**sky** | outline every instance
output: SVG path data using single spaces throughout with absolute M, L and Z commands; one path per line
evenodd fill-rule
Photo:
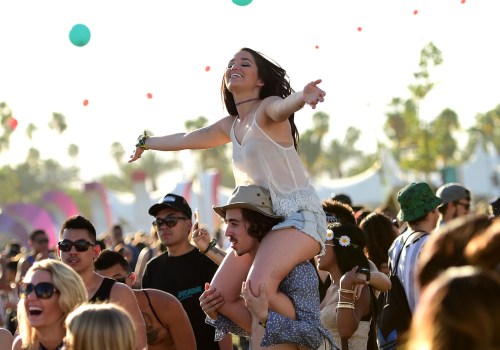
M 377 140 L 384 140 L 383 126 L 388 104 L 393 97 L 409 97 L 408 87 L 418 66 L 420 50 L 431 41 L 442 51 L 443 64 L 431 73 L 436 85 L 421 106 L 421 118 L 431 120 L 446 108 L 455 109 L 464 128 L 471 126 L 477 113 L 484 113 L 499 104 L 500 51 L 498 47 L 500 0 L 253 0 L 248 6 L 238 6 L 230 0 L 145 1 L 0 0 L 0 101 L 8 104 L 19 124 L 12 136 L 10 150 L 0 154 L 0 164 L 16 164 L 24 160 L 30 146 L 39 148 L 42 158 L 53 158 L 66 165 L 73 164 L 67 153 L 67 144 L 76 143 L 80 151 L 78 163 L 83 181 L 93 181 L 103 174 L 118 171 L 110 155 L 110 145 L 116 141 L 122 143 L 128 154 L 132 152 L 138 135 L 146 128 L 158 135 L 184 131 L 184 121 L 202 116 L 213 122 L 226 115 L 220 97 L 221 78 L 227 63 L 241 47 L 250 47 L 265 54 L 286 69 L 295 90 L 301 90 L 306 83 L 319 78 L 324 80 L 320 85 L 326 92 L 326 100 L 315 110 L 306 107 L 295 115 L 300 132 L 311 127 L 311 116 L 318 110 L 330 115 L 330 138 L 343 138 L 346 129 L 351 125 L 362 130 L 361 148 L 373 153 Z M 79 48 L 69 41 L 69 31 L 77 23 L 85 24 L 92 32 L 88 45 Z M 68 128 L 63 135 L 57 135 L 47 127 L 54 111 L 66 116 Z M 32 141 L 27 138 L 25 128 L 31 122 L 39 127 Z M 160 156 L 171 160 L 172 153 L 162 152 Z

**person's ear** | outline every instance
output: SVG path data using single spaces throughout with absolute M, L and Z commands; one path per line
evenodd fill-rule
M 129 275 L 128 279 L 129 277 L 130 284 L 127 283 L 128 286 L 132 288 L 135 284 L 137 279 L 137 277 L 135 273 L 136 272 L 133 272 Z
M 98 259 L 96 258 L 100 255 L 101 249 L 101 248 L 99 244 L 97 244 L 92 247 L 94 254 L 94 259 Z

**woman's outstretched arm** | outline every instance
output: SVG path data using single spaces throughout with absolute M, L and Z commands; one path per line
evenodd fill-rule
M 188 133 L 178 133 L 155 137 L 147 137 L 144 141 L 144 145 L 147 149 L 165 151 L 175 151 L 187 149 L 204 149 L 216 147 L 230 142 L 230 138 L 229 133 L 235 117 L 228 116 L 206 127 L 194 130 Z M 136 147 L 128 162 L 130 163 L 140 158 L 144 150 L 138 144 Z
M 314 110 L 317 104 L 324 101 L 325 92 L 317 86 L 323 80 L 319 79 L 307 84 L 302 91 L 296 92 L 283 99 L 276 97 L 270 97 L 268 102 L 265 107 L 265 114 L 272 120 L 278 123 L 287 121 L 290 115 L 298 111 L 306 104 L 310 105 Z

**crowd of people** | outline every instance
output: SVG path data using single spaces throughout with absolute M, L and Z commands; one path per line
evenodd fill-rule
M 377 349 L 386 346 L 377 331 L 378 295 L 391 289 L 390 273 L 397 272 L 413 317 L 408 331 L 397 335 L 397 347 L 410 349 L 495 349 L 500 343 L 500 319 L 497 315 L 500 286 L 500 226 L 497 203 L 492 203 L 491 214 L 473 212 L 473 194 L 460 183 L 447 183 L 435 190 L 426 182 L 413 182 L 400 189 L 397 195 L 399 210 L 396 216 L 381 208 L 355 207 L 347 194 L 334 194 L 329 198 L 319 198 L 297 153 L 298 134 L 293 114 L 308 104 L 313 109 L 326 97 L 320 86 L 321 80 L 310 81 L 299 93 L 292 89 L 284 69 L 260 53 L 244 47 L 230 59 L 222 80 L 221 94 L 229 115 L 207 127 L 190 132 L 156 137 L 142 134 L 129 161 L 137 161 L 146 150 L 176 151 L 183 149 L 206 149 L 232 142 L 236 187 L 225 206 L 214 203 L 213 209 L 224 224 L 224 237 L 230 248 L 222 249 L 213 231 L 209 233 L 184 197 L 170 192 L 149 208 L 148 213 L 152 218 L 151 234 L 127 235 L 119 224 L 112 226 L 104 239 L 99 240 L 92 221 L 80 214 L 67 218 L 60 228 L 57 246 L 50 249 L 48 235 L 42 230 L 36 230 L 29 237 L 29 248 L 14 241 L 7 244 L 2 255 L 0 349 L 206 349 L 231 350 L 237 341 L 242 349 Z

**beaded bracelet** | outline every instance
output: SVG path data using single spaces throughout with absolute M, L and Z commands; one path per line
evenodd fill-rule
M 217 241 L 214 237 L 214 240 L 213 238 L 207 247 L 202 253 L 202 254 L 206 255 L 208 252 L 210 250 L 216 246 L 217 242 Z
M 136 146 L 137 147 L 139 147 L 144 150 L 148 150 L 147 146 L 146 145 L 146 139 L 150 137 L 145 130 L 143 134 L 138 138 L 138 142 Z

